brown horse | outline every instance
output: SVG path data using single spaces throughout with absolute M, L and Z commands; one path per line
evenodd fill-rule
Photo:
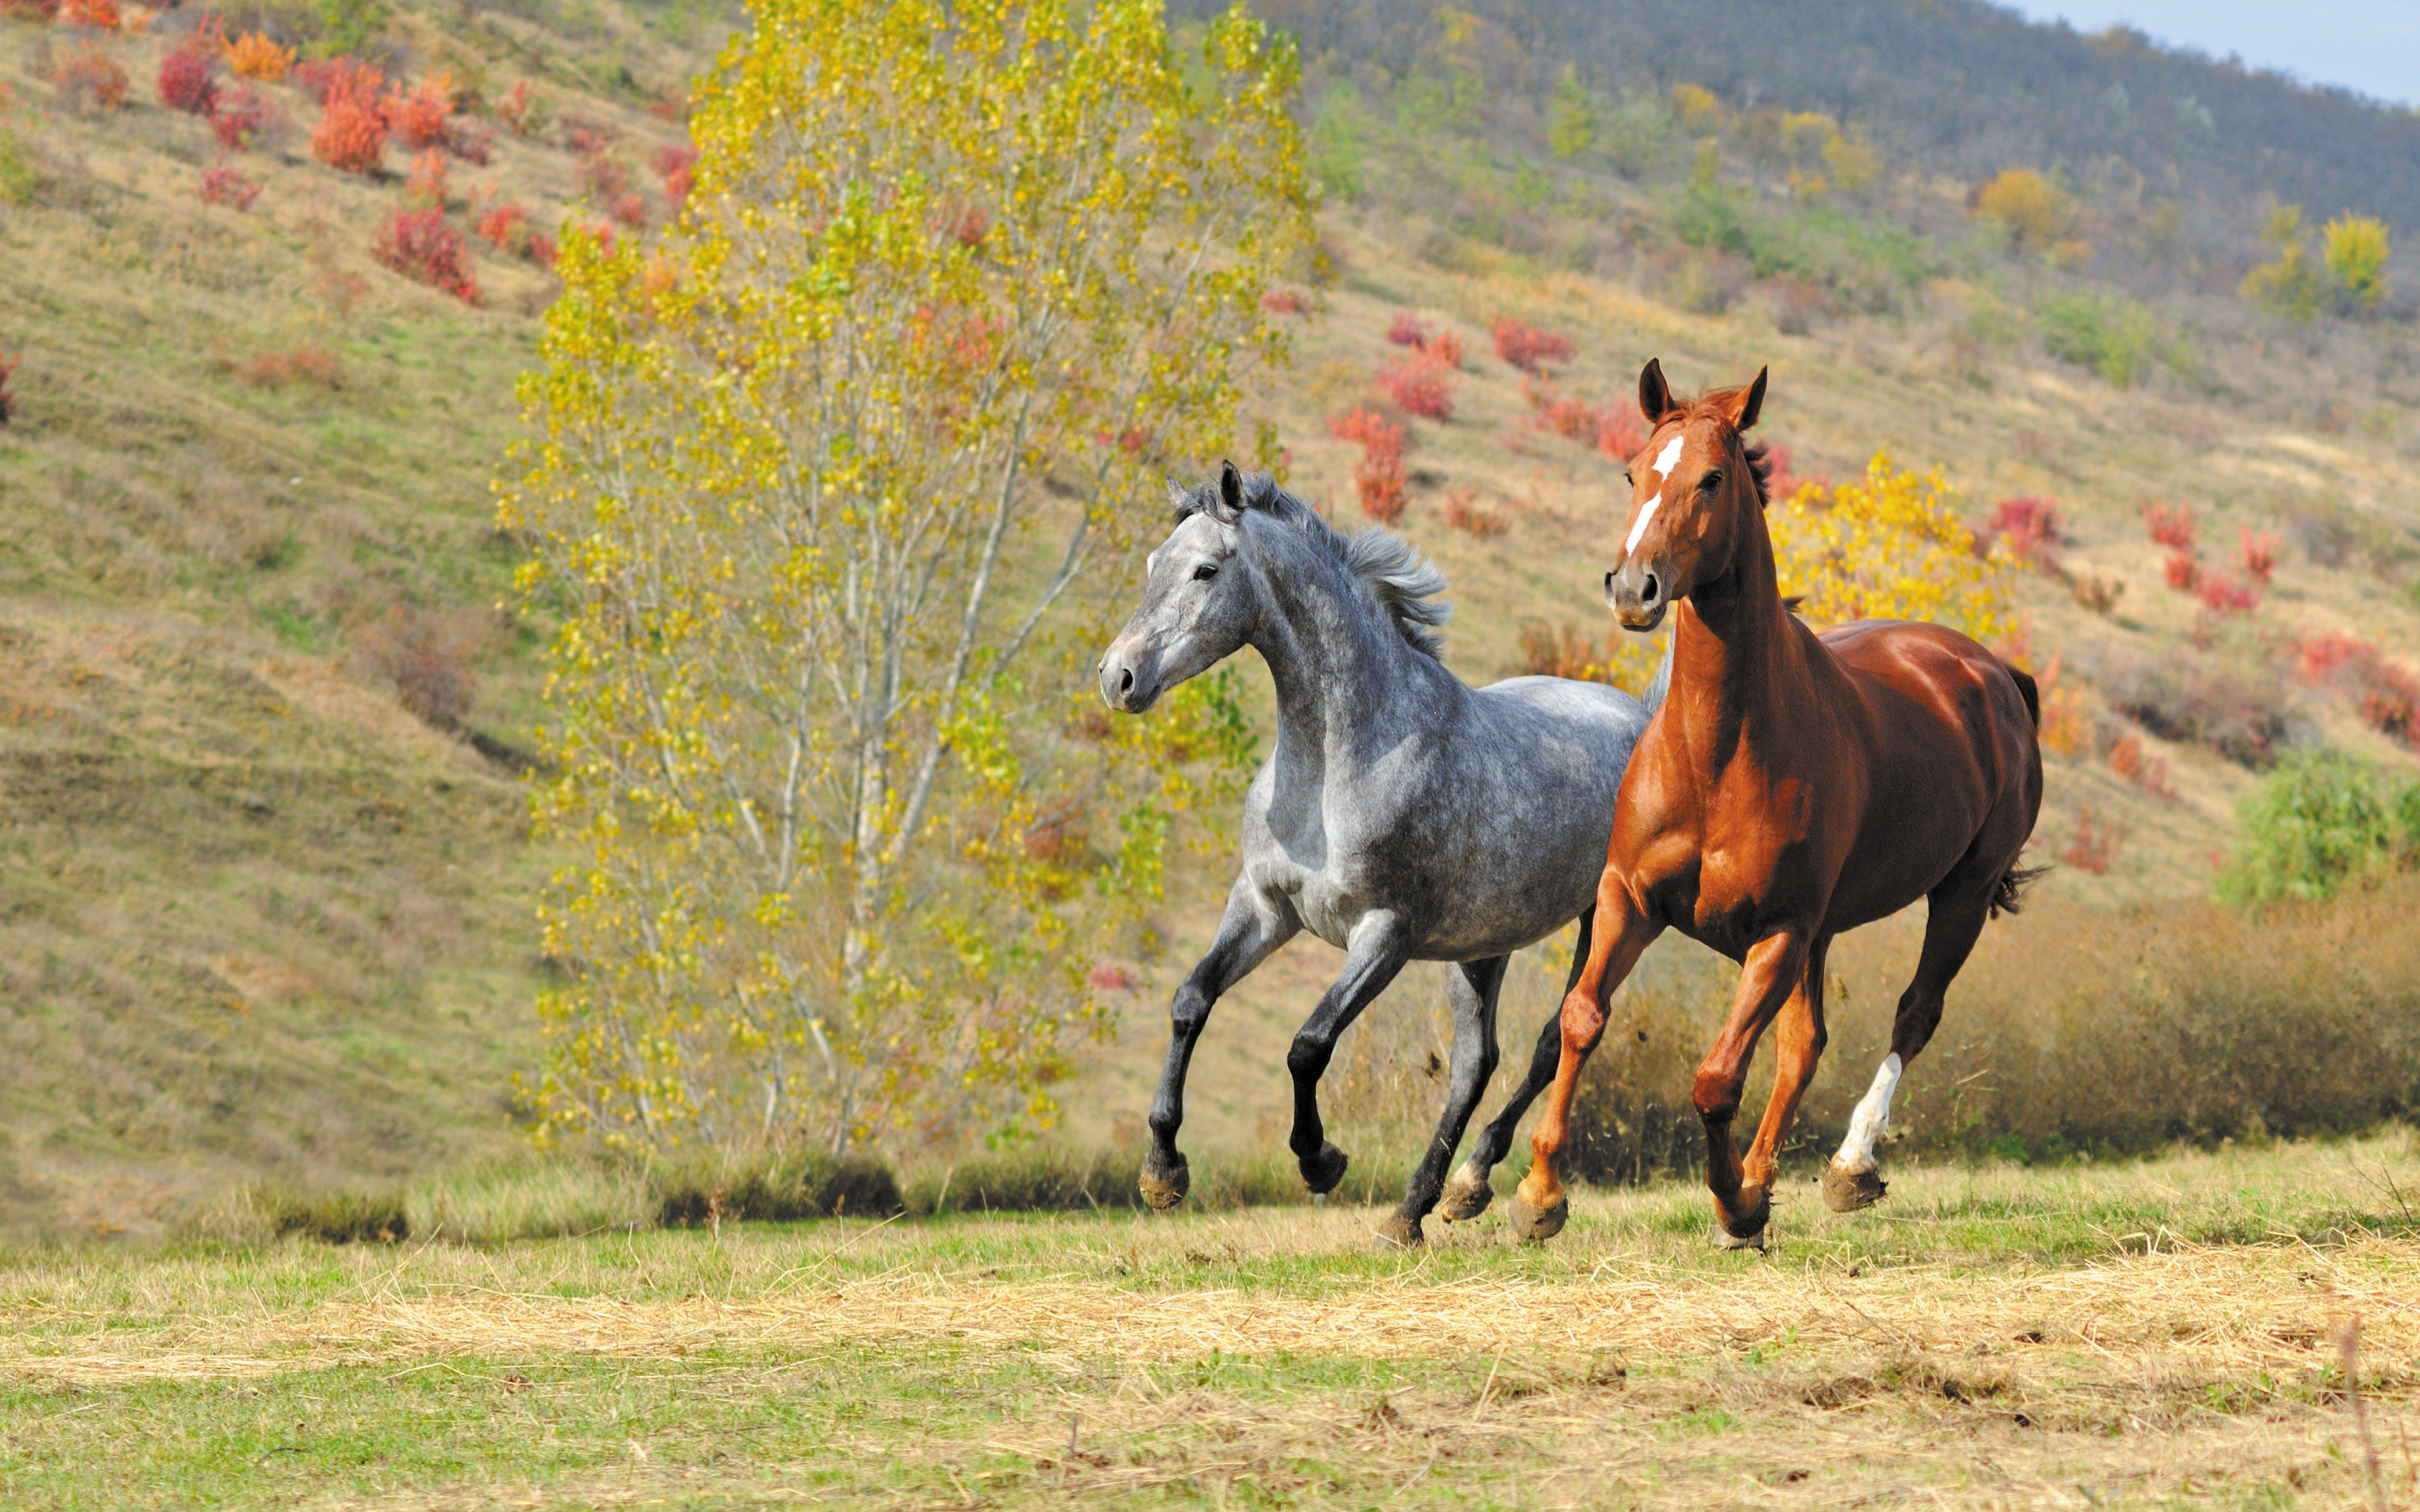
M 1635 497 L 1620 565 L 1606 575 L 1609 600 L 1626 628 L 1651 630 L 1678 603 L 1670 694 L 1638 744 L 1621 786 L 1586 965 L 1560 1007 L 1561 1056 L 1511 1215 L 1517 1233 L 1542 1241 L 1561 1229 L 1569 1203 L 1556 1170 L 1575 1081 L 1606 1022 L 1607 1001 L 1654 937 L 1672 927 L 1744 965 L 1727 1025 L 1695 1077 L 1694 1099 L 1708 1137 L 1708 1180 L 1728 1243 L 1761 1245 L 1779 1145 L 1823 1052 L 1824 958 L 1832 936 L 1927 898 L 1930 913 L 1915 979 L 1899 1001 L 1890 1050 L 1823 1183 L 1828 1206 L 1847 1212 L 1884 1195 L 1871 1154 L 1900 1074 L 1935 1031 L 1945 995 L 1989 918 L 2015 907 L 2027 873 L 2017 863 L 2035 823 L 2042 789 L 2036 685 L 1965 635 L 1925 622 L 1860 621 L 1816 635 L 1784 605 L 1764 516 L 1766 462 L 1741 436 L 1756 423 L 1767 379 L 1678 402 L 1652 361 L 1640 377 L 1639 402 L 1652 434 L 1628 472 Z M 1743 1163 L 1730 1135 L 1755 1045 L 1778 1019 L 1778 1076 L 1755 1140 Z

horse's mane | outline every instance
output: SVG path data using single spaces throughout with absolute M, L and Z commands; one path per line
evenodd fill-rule
M 1655 428 L 1670 421 L 1685 422 L 1707 415 L 1728 424 L 1732 404 L 1745 390 L 1745 385 L 1713 389 L 1687 399 L 1673 397 L 1671 408 L 1654 422 Z M 1743 441 L 1742 452 L 1761 506 L 1770 503 L 1769 483 L 1773 466 L 1765 442 L 1747 444 Z M 1735 431 L 1731 433 L 1733 440 L 1742 440 Z
M 1269 474 L 1249 474 L 1243 483 L 1246 506 L 1292 528 L 1323 549 L 1371 590 L 1403 638 L 1417 650 L 1441 661 L 1441 639 L 1434 631 L 1448 621 L 1451 606 L 1435 599 L 1447 589 L 1447 579 L 1405 540 L 1382 527 L 1371 527 L 1349 536 L 1333 530 L 1310 504 L 1282 489 Z M 1214 483 L 1189 490 L 1174 510 L 1177 523 L 1195 514 L 1208 512 L 1218 486 Z

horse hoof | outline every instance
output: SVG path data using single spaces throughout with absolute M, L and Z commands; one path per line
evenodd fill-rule
M 1559 1233 L 1567 1221 L 1569 1211 L 1568 1196 L 1560 1197 L 1549 1208 L 1542 1210 L 1532 1207 L 1516 1193 L 1511 1201 L 1507 1220 L 1517 1238 L 1531 1242 L 1544 1242 Z
M 1393 1213 L 1380 1225 L 1373 1237 L 1372 1248 L 1380 1253 L 1396 1253 L 1421 1248 L 1425 1243 L 1420 1220 Z
M 1465 1167 L 1454 1174 L 1446 1185 L 1437 1212 L 1449 1222 L 1466 1222 L 1478 1218 L 1489 1208 L 1493 1196 L 1492 1187 L 1486 1180 Z
M 1886 1184 L 1870 1163 L 1854 1171 L 1834 1163 L 1827 1165 L 1821 1182 L 1822 1192 L 1826 1207 L 1837 1213 L 1852 1212 L 1873 1205 L 1886 1195 Z
M 1170 1211 L 1182 1201 L 1189 1190 L 1189 1164 L 1182 1154 L 1175 1155 L 1171 1163 L 1163 1164 L 1155 1153 L 1147 1158 L 1139 1180 L 1140 1193 L 1153 1209 L 1159 1211 Z
M 1771 1211 L 1770 1190 L 1761 1185 L 1748 1185 L 1741 1187 L 1730 1206 L 1716 1198 L 1717 1229 L 1727 1247 L 1762 1249 Z
M 1343 1178 L 1348 1163 L 1348 1156 L 1332 1143 L 1324 1141 L 1319 1150 L 1311 1156 L 1300 1159 L 1298 1163 L 1301 1175 L 1311 1192 L 1315 1195 L 1325 1195 L 1337 1187 Z

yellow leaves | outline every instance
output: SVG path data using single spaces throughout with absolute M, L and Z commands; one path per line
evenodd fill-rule
M 1996 223 L 2006 233 L 2014 251 L 2046 250 L 2068 237 L 2076 215 L 2072 200 L 2065 191 L 2033 169 L 2009 169 L 1975 188 L 1969 195 L 1969 214 Z
M 1863 478 L 1829 488 L 1807 483 L 1788 501 L 1771 506 L 1767 517 L 1782 594 L 1804 598 L 1799 612 L 1820 627 L 1866 619 L 1914 619 L 1947 624 L 1988 644 L 2006 638 L 2017 627 L 2009 591 L 2013 564 L 1997 543 L 1988 556 L 1977 555 L 1975 537 L 1955 510 L 1953 495 L 1937 469 L 1920 477 L 1894 465 L 1886 454 L 1877 451 Z
M 685 214 L 659 246 L 609 248 L 569 230 L 541 369 L 520 390 L 536 429 L 503 513 L 536 548 L 519 582 L 561 623 L 547 694 L 560 774 L 537 794 L 538 821 L 582 855 L 548 898 L 549 940 L 581 973 L 549 998 L 549 1114 L 606 1136 L 659 1141 L 758 1127 L 845 1142 L 908 1126 L 938 1135 L 1048 1111 L 1042 1088 L 1064 1067 L 1061 1037 L 1096 1020 L 1085 960 L 1157 893 L 1161 855 L 1183 814 L 1229 792 L 1250 741 L 1223 681 L 1183 690 L 1151 719 L 1084 724 L 1091 656 L 1157 510 L 1160 472 L 1231 450 L 1244 377 L 1284 341 L 1259 298 L 1311 238 L 1307 192 L 1287 104 L 1297 68 L 1290 43 L 1237 9 L 1209 26 L 1194 87 L 1176 69 L 1156 3 L 758 0 L 753 24 L 695 91 L 692 132 L 703 153 Z

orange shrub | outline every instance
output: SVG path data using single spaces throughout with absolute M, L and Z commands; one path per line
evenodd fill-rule
M 449 72 L 443 70 L 426 76 L 410 91 L 397 86 L 388 92 L 381 108 L 392 132 L 415 151 L 443 145 L 447 138 L 449 118 L 452 113 L 452 78 Z
M 2114 821 L 2101 822 L 2092 809 L 2086 805 L 2080 812 L 2073 834 L 2058 852 L 2059 859 L 2067 865 L 2093 875 L 2104 874 L 2111 869 L 2130 831 L 2124 825 Z
M 448 186 L 448 171 L 446 158 L 442 152 L 431 149 L 420 152 L 414 159 L 407 182 L 404 196 L 407 204 L 419 208 L 442 209 L 446 202 Z
M 543 125 L 543 114 L 526 80 L 518 81 L 496 106 L 494 113 L 515 135 L 528 136 Z
M 2118 741 L 2110 749 L 2108 763 L 2112 770 L 2131 783 L 2152 795 L 2173 801 L 2177 795 L 2169 780 L 2169 764 L 2164 759 L 2148 756 L 2138 737 L 2128 735 Z
M 341 363 L 334 353 L 317 344 L 306 344 L 291 348 L 264 351 L 245 361 L 235 369 L 238 379 L 252 387 L 280 387 L 294 383 L 311 383 L 334 390 L 341 384 Z
M 492 207 L 483 214 L 477 224 L 477 233 L 502 252 L 518 255 L 527 251 L 532 234 L 526 211 L 520 205 L 509 202 Z
M 645 227 L 649 219 L 649 210 L 644 196 L 636 193 L 629 193 L 615 198 L 608 209 L 613 219 L 626 226 L 635 229 Z
M 122 21 L 116 0 L 62 0 L 55 12 L 59 24 L 113 32 L 121 29 Z
M 296 61 L 295 50 L 281 47 L 259 32 L 247 33 L 226 46 L 225 54 L 228 67 L 238 77 L 272 84 L 284 79 Z
M 1510 520 L 1498 511 L 1479 509 L 1476 504 L 1477 491 L 1468 487 L 1450 491 L 1443 504 L 1443 514 L 1449 528 L 1481 537 L 1492 536 L 1505 532 L 1510 527 Z
M 481 298 L 472 273 L 460 236 L 446 224 L 442 210 L 399 211 L 378 232 L 371 250 L 375 260 L 405 276 L 438 288 L 475 306 Z

